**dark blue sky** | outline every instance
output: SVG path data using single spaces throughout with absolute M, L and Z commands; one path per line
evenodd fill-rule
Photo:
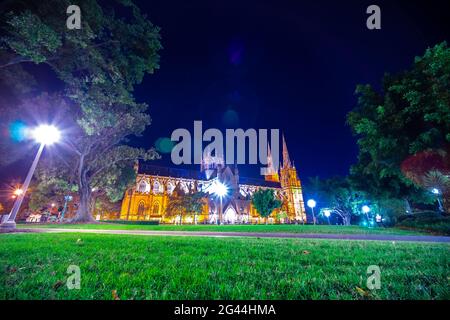
M 354 90 L 357 83 L 369 83 L 378 87 L 384 72 L 398 72 L 409 67 L 415 56 L 423 54 L 426 48 L 450 38 L 450 1 L 358 1 L 354 0 L 336 1 L 256 1 L 252 0 L 238 1 L 175 1 L 171 0 L 151 1 L 136 1 L 153 23 L 161 27 L 163 47 L 160 68 L 154 75 L 147 75 L 142 84 L 137 87 L 135 93 L 138 100 L 149 104 L 153 122 L 142 137 L 131 141 L 136 146 L 151 147 L 159 137 L 169 137 L 175 128 L 186 128 L 193 131 L 193 120 L 202 120 L 205 128 L 278 128 L 285 133 L 291 157 L 295 163 L 301 178 L 305 183 L 308 177 L 318 175 L 322 177 L 347 174 L 351 164 L 356 161 L 357 148 L 349 128 L 345 123 L 345 116 L 356 104 Z M 5 186 L 15 179 L 22 182 L 33 158 L 30 153 L 30 158 L 0 169 L 0 178 Z M 380 5 L 382 14 L 382 30 L 371 31 L 366 28 L 366 8 L 372 4 Z M 259 166 L 240 166 L 241 175 L 256 177 L 259 173 Z M 171 166 L 170 154 L 155 163 Z
M 149 103 L 153 123 L 147 130 L 145 136 L 134 143 L 150 147 L 158 137 L 169 136 L 175 128 L 186 128 L 193 131 L 193 120 L 203 120 L 204 128 L 215 127 L 223 129 L 230 127 L 230 121 L 224 123 L 224 114 L 237 115 L 231 123 L 241 128 L 278 128 L 284 132 L 290 153 L 302 178 L 318 175 L 322 177 L 347 174 L 349 167 L 356 159 L 357 149 L 349 128 L 345 123 L 345 116 L 355 105 L 354 89 L 358 83 L 370 83 L 378 87 L 384 72 L 396 72 L 409 68 L 415 56 L 423 54 L 425 48 L 450 38 L 450 9 L 447 1 L 284 1 L 138 1 L 138 5 L 147 13 L 151 21 L 162 28 L 162 40 L 164 49 L 161 53 L 161 69 L 145 79 L 136 91 L 137 99 Z M 380 5 L 382 14 L 382 30 L 371 31 L 366 28 L 366 8 L 371 4 Z M 241 167 L 241 175 L 257 176 L 259 167 Z M 170 155 L 166 155 L 159 163 L 170 165 Z

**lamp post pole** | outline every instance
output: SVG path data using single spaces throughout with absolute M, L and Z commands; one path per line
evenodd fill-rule
M 313 218 L 313 224 L 315 225 L 316 224 L 316 220 L 314 212 L 314 207 L 311 207 Z
M 433 188 L 432 191 L 433 194 L 435 194 L 437 199 L 439 211 L 442 212 L 444 212 L 444 209 L 441 201 L 440 196 L 441 193 L 439 189 L 435 188 Z
M 307 201 L 308 208 L 309 207 L 310 207 L 312 211 L 313 221 L 314 226 L 316 224 L 316 220 L 314 212 L 314 208 L 316 205 L 317 204 L 315 200 L 311 199 Z
M 327 210 L 324 210 L 324 214 L 326 217 L 328 221 L 328 225 L 330 225 L 330 219 L 331 211 L 329 209 L 325 209 Z
M 222 213 L 223 209 L 222 196 L 220 196 L 220 204 L 219 219 L 219 224 L 222 225 L 223 219 L 223 211 Z
M 440 212 L 444 212 L 444 210 L 440 197 L 438 196 L 437 198 L 439 210 Z
M 38 151 L 32 164 L 29 170 L 26 178 L 24 183 L 22 187 L 23 192 L 18 196 L 10 213 L 8 217 L 5 222 L 0 225 L 0 229 L 7 229 L 12 230 L 16 228 L 15 220 L 28 188 L 42 153 L 45 145 L 44 143 L 41 143 L 39 147 Z

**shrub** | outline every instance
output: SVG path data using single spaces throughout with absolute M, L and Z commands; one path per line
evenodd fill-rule
M 406 215 L 399 217 L 398 221 L 396 226 L 401 227 L 421 230 L 433 232 L 441 234 L 450 235 L 450 216 L 444 216 L 439 213 L 432 211 L 423 211 L 425 212 L 420 212 L 410 215 Z
M 159 225 L 159 221 L 157 220 L 139 221 L 120 220 L 119 220 L 108 220 L 104 221 L 101 222 L 103 222 L 120 224 L 129 225 L 127 224 L 134 225 Z

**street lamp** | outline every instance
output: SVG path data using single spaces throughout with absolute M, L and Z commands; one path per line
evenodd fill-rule
M 213 192 L 216 196 L 220 198 L 220 204 L 219 219 L 219 223 L 222 224 L 222 212 L 223 210 L 222 205 L 222 201 L 223 197 L 227 195 L 228 190 L 227 186 L 222 183 L 218 181 L 216 181 L 213 186 Z
M 440 190 L 436 188 L 434 188 L 430 191 L 435 195 L 436 195 L 437 201 L 438 201 L 439 211 L 444 212 L 444 211 L 441 200 L 440 199 Z
M 20 188 L 16 188 L 18 189 L 15 189 L 13 193 L 16 197 L 21 195 L 23 194 L 23 190 Z
M 312 211 L 313 219 L 313 223 L 315 226 L 316 222 L 314 211 L 314 207 L 316 206 L 316 201 L 312 199 L 308 200 L 307 203 L 308 207 L 310 207 Z
M 50 145 L 57 142 L 60 138 L 60 131 L 56 127 L 49 125 L 42 125 L 37 127 L 31 131 L 31 136 L 36 142 L 40 143 L 39 149 L 31 166 L 28 172 L 27 176 L 23 185 L 17 195 L 17 198 L 11 211 L 8 217 L 5 222 L 0 225 L 0 228 L 6 230 L 14 230 L 16 226 L 15 220 L 26 193 L 39 160 L 45 146 L 46 145 Z
M 363 207 L 362 205 L 362 210 L 365 215 L 366 215 L 367 223 L 369 226 L 370 224 L 368 214 L 371 210 L 369 206 L 365 205 Z
M 331 210 L 327 209 L 325 209 L 324 212 L 324 214 L 328 221 L 329 226 L 330 224 L 330 220 Z

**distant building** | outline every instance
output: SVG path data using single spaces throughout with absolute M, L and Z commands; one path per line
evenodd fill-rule
M 301 185 L 295 166 L 291 163 L 285 141 L 283 136 L 283 162 L 279 171 L 273 170 L 272 159 L 269 148 L 268 159 L 269 174 L 262 180 L 240 177 L 237 167 L 231 168 L 225 165 L 222 158 L 212 157 L 203 160 L 200 171 L 194 171 L 153 166 L 145 163 L 134 165 L 137 172 L 136 184 L 126 192 L 121 206 L 120 219 L 125 220 L 156 220 L 162 223 L 173 223 L 177 220 L 171 215 L 166 215 L 166 207 L 172 194 L 192 193 L 202 191 L 209 195 L 204 201 L 203 211 L 197 218 L 196 223 L 217 223 L 220 214 L 222 214 L 222 221 L 227 224 L 256 223 L 261 222 L 258 213 L 251 203 L 253 193 L 259 189 L 273 189 L 275 194 L 282 202 L 282 208 L 274 210 L 269 219 L 271 223 L 290 223 L 306 221 L 306 217 Z M 218 183 L 225 185 L 228 193 L 221 199 L 214 194 L 214 186 Z M 183 223 L 194 223 L 192 216 L 185 216 Z

